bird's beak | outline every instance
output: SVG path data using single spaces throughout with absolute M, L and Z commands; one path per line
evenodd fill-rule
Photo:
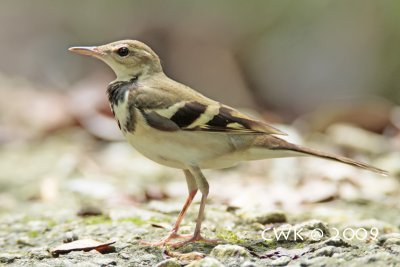
M 89 46 L 83 47 L 70 47 L 68 50 L 75 53 L 83 55 L 91 56 L 96 57 L 100 57 L 105 55 L 106 54 L 101 51 L 100 51 L 98 47 L 94 46 Z

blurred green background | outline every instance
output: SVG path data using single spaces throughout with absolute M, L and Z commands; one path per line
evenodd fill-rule
M 138 39 L 150 45 L 160 56 L 167 74 L 211 97 L 237 107 L 262 108 L 276 112 L 288 119 L 330 103 L 358 102 L 375 97 L 382 97 L 396 103 L 400 103 L 400 2 L 364 0 L 342 1 L 313 0 L 301 1 L 278 0 L 270 1 L 109 1 L 102 0 L 64 1 L 40 0 L 34 1 L 2 0 L 0 11 L 0 72 L 15 78 L 21 77 L 52 90 L 73 90 L 74 85 L 81 80 L 90 77 L 98 82 L 98 90 L 104 90 L 107 83 L 113 79 L 111 71 L 101 63 L 67 53 L 67 47 L 74 45 L 95 45 L 123 39 Z

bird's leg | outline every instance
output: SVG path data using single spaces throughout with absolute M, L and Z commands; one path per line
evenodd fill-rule
M 187 210 L 192 202 L 198 190 L 196 182 L 192 174 L 188 170 L 184 170 L 185 175 L 187 183 L 189 194 L 182 209 L 179 214 L 175 223 L 172 229 L 168 235 L 160 240 L 156 242 L 151 242 L 141 241 L 141 244 L 153 246 L 161 246 L 165 244 L 169 243 L 170 240 L 178 238 L 183 238 L 188 236 L 182 235 L 180 235 L 177 233 L 179 229 L 181 223 L 185 215 Z
M 216 243 L 220 241 L 221 240 L 207 239 L 201 236 L 201 225 L 204 218 L 204 213 L 206 202 L 207 197 L 209 192 L 209 185 L 206 179 L 199 168 L 197 167 L 193 167 L 189 169 L 193 176 L 194 176 L 198 189 L 201 191 L 202 195 L 199 211 L 198 216 L 196 221 L 196 225 L 194 233 L 189 239 L 179 242 L 171 244 L 172 247 L 179 247 L 192 242 L 201 241 L 209 243 Z

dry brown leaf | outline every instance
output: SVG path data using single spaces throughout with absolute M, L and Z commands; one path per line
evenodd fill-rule
M 82 217 L 91 216 L 98 216 L 103 214 L 103 213 L 100 208 L 92 206 L 85 206 L 87 207 L 82 207 L 77 213 L 77 215 Z
M 80 239 L 82 240 L 78 240 L 68 243 L 62 244 L 51 250 L 51 254 L 54 256 L 58 256 L 60 254 L 64 254 L 68 253 L 72 251 L 89 251 L 94 249 L 101 253 L 104 253 L 109 251 L 113 249 L 110 245 L 115 243 L 117 241 L 100 242 L 95 240 L 89 239 Z

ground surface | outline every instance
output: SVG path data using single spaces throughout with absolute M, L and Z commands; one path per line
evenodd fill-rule
M 2 172 L 0 202 L 1 213 L 0 220 L 0 261 L 1 265 L 29 266 L 182 266 L 313 266 L 335 266 L 339 265 L 364 266 L 400 266 L 400 241 L 399 184 L 395 177 L 384 177 L 338 164 L 316 159 L 282 159 L 247 163 L 232 169 L 220 171 L 205 171 L 212 187 L 203 230 L 205 236 L 225 240 L 219 246 L 197 243 L 177 249 L 146 247 L 139 244 L 139 240 L 157 240 L 167 233 L 177 215 L 186 195 L 186 188 L 183 176 L 179 171 L 159 166 L 145 159 L 123 142 L 100 142 L 92 139 L 80 130 L 72 130 L 67 134 L 63 132 L 54 134 L 40 142 L 22 146 L 17 144 L 4 146 L 0 156 Z M 49 253 L 56 247 L 64 242 L 88 238 L 103 242 L 114 239 L 113 249 L 107 253 L 76 251 L 56 256 Z M 180 229 L 184 233 L 192 233 L 198 207 L 198 197 Z M 390 163 L 396 155 L 387 153 L 385 162 L 374 162 L 395 169 Z M 87 143 L 86 147 L 75 145 L 83 140 Z
M 365 161 L 392 172 L 390 177 L 385 177 L 344 165 L 313 158 L 281 159 L 249 162 L 228 170 L 204 171 L 210 183 L 210 193 L 203 230 L 203 236 L 225 240 L 219 246 L 198 243 L 185 246 L 179 249 L 146 247 L 139 244 L 139 240 L 158 240 L 168 232 L 184 202 L 187 192 L 182 172 L 157 165 L 137 153 L 123 141 L 114 121 L 105 115 L 109 110 L 102 94 L 95 90 L 76 90 L 79 94 L 56 94 L 52 91 L 33 91 L 31 85 L 20 82 L 3 87 L 8 89 L 0 92 L 0 249 L 0 265 L 23 266 L 298 266 L 400 266 L 400 188 L 398 179 L 400 175 L 400 112 L 384 115 L 393 121 L 385 129 L 385 137 L 354 126 L 333 122 L 321 132 L 321 125 L 306 119 L 308 129 L 300 119 L 297 123 L 303 130 L 301 134 L 284 124 L 277 127 L 290 134 L 293 141 Z M 57 255 L 50 253 L 66 241 L 92 239 L 100 242 L 115 241 L 113 247 L 101 253 L 88 248 Z M 199 201 L 198 195 L 182 224 L 181 233 L 193 232 Z M 325 115 L 313 121 L 329 121 Z M 105 103 L 96 108 L 97 100 Z M 33 107 L 27 113 L 26 106 Z M 345 115 L 354 119 L 358 116 Z

